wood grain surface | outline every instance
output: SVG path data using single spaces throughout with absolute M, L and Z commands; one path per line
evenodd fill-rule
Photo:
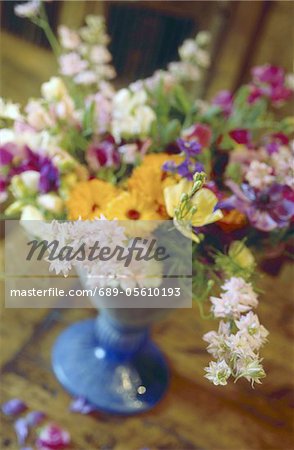
M 263 352 L 265 367 L 268 375 L 262 384 L 253 389 L 244 381 L 224 387 L 215 387 L 203 378 L 203 369 L 209 360 L 202 337 L 203 333 L 215 327 L 215 322 L 200 320 L 197 308 L 176 311 L 155 326 L 153 332 L 154 340 L 160 345 L 168 360 L 171 372 L 171 384 L 167 394 L 160 404 L 151 411 L 134 417 L 124 418 L 96 413 L 88 417 L 68 412 L 70 397 L 57 382 L 51 370 L 50 356 L 52 346 L 59 333 L 72 322 L 95 315 L 95 311 L 87 310 L 2 309 L 0 326 L 2 378 L 1 385 L 1 403 L 15 397 L 23 399 L 31 409 L 41 410 L 71 433 L 73 450 L 137 450 L 144 449 L 191 450 L 293 450 L 293 442 L 293 370 L 293 304 L 291 300 L 293 272 L 287 265 L 278 278 L 263 276 L 262 285 L 265 293 L 261 297 L 259 311 L 262 322 L 270 331 L 270 339 Z M 0 450 L 18 450 L 18 446 L 13 428 L 13 420 L 1 415 Z M 34 444 L 32 434 L 30 443 Z

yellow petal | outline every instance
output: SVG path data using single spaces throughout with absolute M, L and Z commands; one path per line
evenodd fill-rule
M 185 179 L 182 179 L 180 182 L 175 185 L 165 187 L 164 190 L 164 196 L 167 212 L 170 217 L 174 217 L 175 210 L 179 205 L 181 197 L 183 193 L 188 193 L 191 189 L 193 184 L 192 182 Z
M 199 227 L 209 223 L 211 223 L 221 219 L 223 216 L 220 210 L 213 211 L 218 201 L 217 197 L 210 189 L 203 188 L 197 191 L 191 200 L 193 204 L 197 209 L 195 213 L 192 218 L 192 225 Z

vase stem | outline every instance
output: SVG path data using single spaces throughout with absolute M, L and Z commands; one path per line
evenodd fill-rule
M 121 324 L 110 315 L 107 309 L 101 311 L 96 320 L 95 329 L 98 345 L 99 346 L 97 352 L 101 354 L 106 353 L 111 353 L 113 357 L 127 359 L 131 357 L 144 346 L 149 337 L 148 327 L 133 327 Z

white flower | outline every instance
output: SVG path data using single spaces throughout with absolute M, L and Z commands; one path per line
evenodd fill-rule
M 123 162 L 125 162 L 127 164 L 134 164 L 139 154 L 139 152 L 138 145 L 135 143 L 129 143 L 131 144 L 126 144 L 119 147 L 118 149 L 122 156 Z
M 19 17 L 26 18 L 31 18 L 35 16 L 39 13 L 39 10 L 41 5 L 41 1 L 39 0 L 32 0 L 34 1 L 29 1 L 23 4 L 19 4 L 14 7 L 14 11 L 17 16 Z
M 44 217 L 42 213 L 36 207 L 29 205 L 23 207 L 20 221 L 27 221 L 36 220 L 43 221 L 44 219 Z
M 50 127 L 54 125 L 54 121 L 47 110 L 45 109 L 40 100 L 30 100 L 27 105 L 26 104 L 25 110 L 27 114 L 27 122 L 38 131 L 48 127 Z
M 9 102 L 10 101 L 6 102 L 5 101 L 4 99 L 0 97 L 0 117 L 4 119 L 18 120 L 22 117 L 20 111 L 20 105 L 15 103 Z
M 80 72 L 85 70 L 88 66 L 88 62 L 82 59 L 78 53 L 74 52 L 69 52 L 71 53 L 64 54 L 59 57 L 60 71 L 60 73 L 67 76 L 71 76 L 76 75 Z
M 180 81 L 195 81 L 199 80 L 200 76 L 200 71 L 198 67 L 196 65 L 189 62 L 183 62 L 179 61 L 181 62 L 173 62 L 168 65 L 168 69 L 173 76 Z
M 118 143 L 122 137 L 128 138 L 133 137 L 138 137 L 143 138 L 147 136 L 150 130 L 151 124 L 155 120 L 156 116 L 154 112 L 147 104 L 147 93 L 143 90 L 133 93 L 127 89 L 122 89 L 116 93 L 113 99 L 113 110 L 112 133 Z
M 43 83 L 41 87 L 41 91 L 43 96 L 46 100 L 50 101 L 58 99 L 59 100 L 66 96 L 67 94 L 67 90 L 65 85 L 61 78 L 57 77 L 51 77 L 49 81 L 45 83 Z
M 230 324 L 222 321 L 220 321 L 218 332 L 214 331 L 210 331 L 203 336 L 203 340 L 209 344 L 207 348 L 208 353 L 212 354 L 213 357 L 217 359 L 222 358 L 227 354 L 228 350 L 228 346 L 226 340 L 230 333 Z
M 272 168 L 265 163 L 257 161 L 256 159 L 251 162 L 245 177 L 245 178 L 249 183 L 252 187 L 256 188 L 261 189 L 265 188 L 273 183 L 274 179 L 275 179 L 272 173 Z
M 9 129 L 1 129 L 0 132 L 0 145 L 3 145 L 9 142 L 14 142 L 15 140 L 15 133 L 13 130 Z
M 240 319 L 235 321 L 236 325 L 240 331 L 239 332 L 244 335 L 250 344 L 250 345 L 254 350 L 258 350 L 267 340 L 268 332 L 264 326 L 260 324 L 258 316 L 251 311 L 245 315 L 241 316 Z
M 271 155 L 271 160 L 275 173 L 278 182 L 285 184 L 294 189 L 294 160 L 293 149 L 289 148 L 285 146 L 281 146 L 278 151 Z
M 210 362 L 208 367 L 205 368 L 206 373 L 205 377 L 215 385 L 226 385 L 227 381 L 231 374 L 231 370 L 227 363 L 226 364 L 225 360 L 220 360 L 222 361 L 213 362 L 215 361 Z
M 92 63 L 101 64 L 109 63 L 110 62 L 112 58 L 110 53 L 106 47 L 101 45 L 96 45 L 91 48 L 90 53 L 90 59 Z
M 255 355 L 250 343 L 248 339 L 247 340 L 247 335 L 243 333 L 238 332 L 235 334 L 231 334 L 231 335 L 227 337 L 226 342 L 227 346 L 228 346 L 230 354 L 231 357 L 236 358 L 254 357 Z
M 193 59 L 198 49 L 198 47 L 195 40 L 193 39 L 189 39 L 185 40 L 181 47 L 179 49 L 179 54 L 182 60 L 189 60 Z
M 37 201 L 38 205 L 46 210 L 56 214 L 58 214 L 62 213 L 64 207 L 64 203 L 62 199 L 56 194 L 52 193 L 47 193 L 49 194 L 45 194 L 38 196 Z
M 242 358 L 237 360 L 234 369 L 236 373 L 236 380 L 242 377 L 244 377 L 247 381 L 251 382 L 253 387 L 254 382 L 261 384 L 260 380 L 266 376 L 260 360 L 257 355 L 253 358 L 247 357 L 242 359 Z
M 40 173 L 32 170 L 27 170 L 29 171 L 22 172 L 19 176 L 23 183 L 25 187 L 29 192 L 31 194 L 37 193 L 38 191 L 39 182 L 40 178 Z
M 80 45 L 81 41 L 79 36 L 77 32 L 68 28 L 68 27 L 67 27 L 63 25 L 59 26 L 58 31 L 59 36 L 62 47 L 69 50 L 73 50 L 77 48 Z
M 211 33 L 207 31 L 201 31 L 197 34 L 196 39 L 196 43 L 201 47 L 203 47 L 209 44 L 211 39 Z
M 87 70 L 77 74 L 74 78 L 74 81 L 78 84 L 84 85 L 88 85 L 93 84 L 97 82 L 97 75 L 91 70 Z
M 212 305 L 211 309 L 215 317 L 234 318 L 239 318 L 241 314 L 250 311 L 252 307 L 256 307 L 258 304 L 257 296 L 253 289 L 251 284 L 245 282 L 244 278 L 232 277 L 230 280 L 226 281 L 222 288 L 225 292 L 220 295 L 220 297 L 212 297 L 210 298 Z

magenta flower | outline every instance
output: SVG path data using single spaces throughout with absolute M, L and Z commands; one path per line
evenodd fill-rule
M 86 160 L 93 172 L 97 172 L 100 168 L 105 167 L 117 167 L 120 162 L 120 156 L 114 141 L 111 136 L 100 142 L 93 142 L 88 149 L 86 153 Z
M 232 181 L 228 181 L 227 185 L 232 191 L 234 195 L 222 206 L 235 208 L 245 214 L 252 225 L 256 228 L 262 231 L 268 232 L 278 228 L 284 228 L 290 225 L 294 215 L 294 198 L 293 191 L 287 186 L 278 184 L 274 184 L 269 187 L 262 190 L 255 189 L 245 182 L 240 187 Z
M 249 85 L 250 89 L 250 94 L 248 99 L 249 103 L 254 103 L 258 98 L 265 97 L 269 98 L 274 105 L 278 105 L 286 101 L 291 97 L 292 93 L 291 89 L 288 89 L 285 84 L 285 74 L 283 69 L 279 67 L 267 64 L 267 65 L 255 67 L 252 70 L 253 82 Z
M 230 132 L 229 135 L 233 140 L 239 144 L 248 145 L 252 144 L 251 143 L 251 134 L 249 130 L 245 129 L 235 129 Z
M 212 103 L 214 105 L 219 107 L 226 116 L 228 116 L 231 114 L 233 107 L 233 96 L 231 92 L 227 90 L 222 90 L 213 98 Z
M 39 436 L 36 443 L 38 450 L 60 450 L 65 449 L 69 445 L 70 441 L 70 437 L 69 433 L 61 428 L 55 424 L 49 424 L 41 428 Z

